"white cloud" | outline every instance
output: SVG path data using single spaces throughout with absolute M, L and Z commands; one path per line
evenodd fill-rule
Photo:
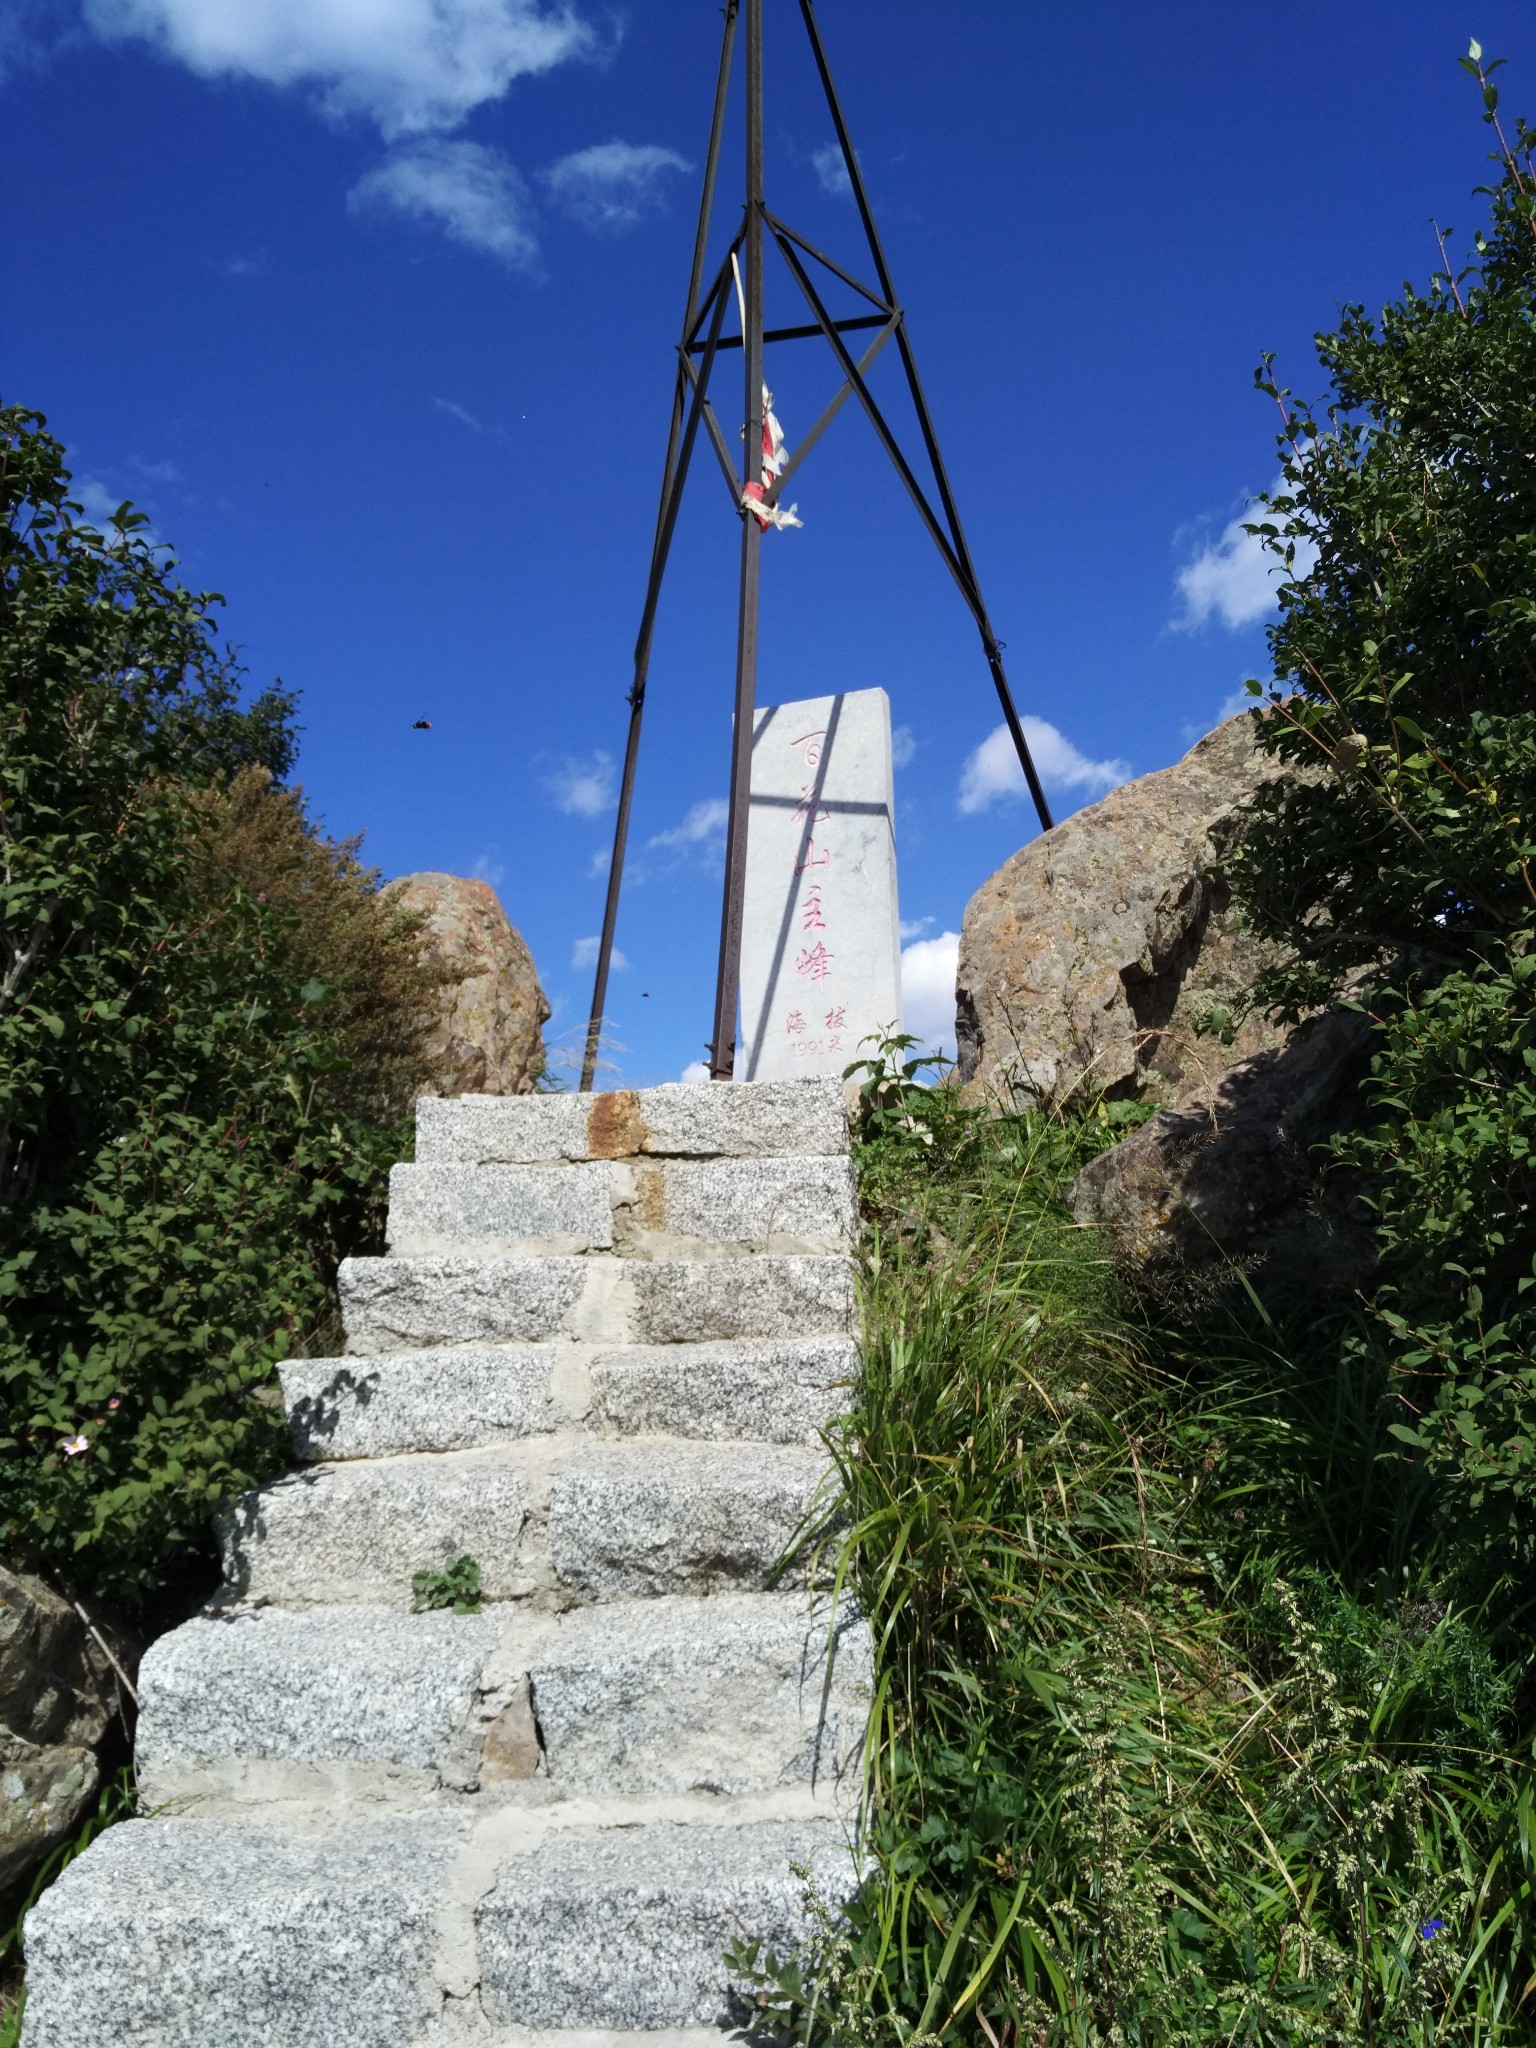
M 1175 630 L 1193 630 L 1218 615 L 1223 624 L 1234 630 L 1250 625 L 1270 614 L 1275 606 L 1276 586 L 1288 573 L 1260 536 L 1245 531 L 1246 524 L 1272 517 L 1258 499 L 1251 499 L 1240 516 L 1228 523 L 1217 541 L 1206 544 L 1176 576 L 1176 586 L 1185 610 L 1173 623 Z M 1297 542 L 1295 574 L 1306 574 L 1316 556 L 1310 543 Z M 1286 488 L 1283 477 L 1272 488 L 1277 492 Z
M 1249 694 L 1244 686 L 1240 687 L 1229 695 L 1218 708 L 1213 723 L 1213 729 L 1241 713 L 1250 712 L 1258 707 L 1261 700 Z
M 689 161 L 674 151 L 658 145 L 636 145 L 616 140 L 564 156 L 539 175 L 553 202 L 583 226 L 598 233 L 623 233 L 663 207 L 665 174 L 691 170 Z
M 571 963 L 573 970 L 590 970 L 596 967 L 600 945 L 600 934 L 577 939 L 574 946 Z M 610 954 L 610 966 L 612 972 L 622 972 L 628 970 L 629 962 L 616 945 Z
M 391 212 L 432 223 L 463 245 L 494 256 L 511 268 L 527 271 L 537 268 L 538 248 L 526 185 L 512 164 L 496 150 L 476 143 L 430 139 L 401 147 L 354 186 L 347 198 L 351 212 Z
M 921 937 L 934 920 L 930 915 L 919 919 L 899 921 L 899 937 L 903 945 L 907 942 Z
M 695 1060 L 688 1063 L 679 1078 L 683 1083 L 697 1083 L 710 1081 L 711 1076 L 708 1064 L 700 1060 Z
M 840 146 L 834 143 L 813 150 L 810 160 L 822 189 L 833 196 L 846 197 L 851 196 L 852 184 Z
M 249 77 L 278 87 L 315 86 L 327 112 L 367 116 L 390 138 L 453 129 L 476 107 L 502 96 L 513 81 L 597 52 L 597 38 L 565 0 L 340 0 L 85 0 L 86 20 L 103 39 L 143 39 L 203 77 Z
M 433 408 L 453 419 L 477 435 L 505 438 L 503 431 L 482 421 L 468 409 L 457 402 L 434 395 L 430 400 Z
M 960 934 L 947 930 L 940 935 L 905 946 L 900 956 L 904 1030 L 919 1039 L 925 1047 L 940 1050 L 952 1059 L 955 1055 L 955 987 Z
M 613 757 L 599 749 L 587 760 L 567 759 L 559 770 L 545 778 L 545 786 L 559 809 L 569 814 L 587 817 L 596 817 L 612 807 L 616 799 L 616 782 Z
M 917 750 L 917 743 L 911 728 L 905 724 L 894 728 L 892 732 L 892 753 L 893 767 L 898 770 L 903 769 L 911 763 Z
M 472 877 L 486 882 L 493 888 L 498 888 L 505 878 L 506 870 L 504 862 L 498 857 L 501 851 L 500 845 L 493 845 L 482 852 L 476 859 L 471 871 Z
M 1100 795 L 1129 777 L 1129 764 L 1119 759 L 1092 760 L 1080 752 L 1054 725 L 1028 714 L 1021 721 L 1037 769 L 1044 784 Z M 958 795 L 958 808 L 964 816 L 979 813 L 998 801 L 1025 795 L 1027 788 L 1007 726 L 999 725 L 969 756 L 963 768 Z
M 693 846 L 709 846 L 724 834 L 728 819 L 728 805 L 725 799 L 708 799 L 694 804 L 679 825 L 654 835 L 648 843 L 648 847 L 681 849 Z

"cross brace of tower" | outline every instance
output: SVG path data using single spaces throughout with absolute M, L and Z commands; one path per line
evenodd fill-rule
M 783 491 L 851 396 L 859 402 L 976 623 L 1001 710 L 1043 830 L 1053 820 L 1018 713 L 937 440 L 907 329 L 810 0 L 797 0 L 874 273 L 874 284 L 862 282 L 787 224 L 765 202 L 763 135 L 763 0 L 724 0 L 724 30 L 648 581 L 635 649 L 629 725 L 580 1087 L 591 1090 L 597 1065 L 629 827 L 656 614 L 686 479 L 701 425 L 712 447 L 742 526 L 734 719 L 721 925 L 710 1063 L 712 1079 L 730 1079 L 734 1069 L 757 659 L 762 524 L 753 503 L 771 515 Z M 828 343 L 843 378 L 834 396 L 770 482 L 759 484 L 765 410 L 765 347 L 819 337 Z M 743 220 L 707 286 L 705 273 L 739 21 L 746 29 L 746 172 Z M 918 423 L 926 482 L 910 463 L 866 380 L 873 363 L 894 340 Z M 741 469 L 709 395 L 719 358 L 738 348 L 745 356 Z M 807 323 L 764 329 L 764 258 L 769 243 L 781 257 L 812 316 Z M 824 277 L 837 280 L 871 310 L 835 318 L 826 306 Z M 722 331 L 731 299 L 740 306 L 741 336 Z M 871 336 L 855 361 L 847 336 Z

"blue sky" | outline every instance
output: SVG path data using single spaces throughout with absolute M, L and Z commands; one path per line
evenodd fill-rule
M 633 642 L 643 590 L 721 18 L 715 6 L 655 0 L 3 0 L 0 43 L 0 396 L 40 408 L 68 447 L 89 508 L 133 498 L 174 546 L 187 582 L 227 593 L 226 625 L 258 684 L 276 674 L 303 692 L 301 776 L 315 811 L 391 875 L 430 867 L 494 880 L 555 1004 L 550 1040 L 575 1045 L 586 1011 Z M 819 12 L 990 608 L 1059 814 L 1176 757 L 1264 662 L 1265 578 L 1234 523 L 1275 474 L 1274 415 L 1250 381 L 1262 348 L 1298 389 L 1319 388 L 1310 339 L 1349 300 L 1377 304 L 1437 266 L 1431 215 L 1470 242 L 1487 145 L 1472 84 L 1455 64 L 1471 36 L 1506 57 L 1509 104 L 1536 109 L 1531 0 L 1305 0 L 1278 11 L 1214 0 L 1048 6 L 1001 0 L 821 0 Z M 867 427 L 849 408 L 794 484 L 804 530 L 765 538 L 761 701 L 883 684 L 902 738 L 897 817 L 912 1026 L 941 1033 L 954 940 L 967 898 L 1035 829 L 996 740 L 996 704 L 971 623 Z M 709 1034 L 733 663 L 737 526 L 714 465 L 700 452 L 659 622 L 614 988 L 612 1072 L 635 1084 L 679 1075 Z M 767 0 L 768 202 L 832 254 L 859 255 L 856 219 L 823 154 L 831 139 L 792 0 Z M 776 351 L 769 374 L 791 444 L 836 382 L 825 349 L 806 342 Z M 730 219 L 740 183 L 740 130 L 730 134 L 723 183 Z M 894 351 L 874 379 L 897 412 Z

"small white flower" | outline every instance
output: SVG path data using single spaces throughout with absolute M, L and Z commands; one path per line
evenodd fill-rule
M 71 1457 L 86 1452 L 89 1447 L 87 1438 L 82 1434 L 78 1434 L 61 1442 L 60 1448 L 65 1455 Z

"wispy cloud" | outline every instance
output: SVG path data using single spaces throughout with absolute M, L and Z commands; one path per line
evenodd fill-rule
M 493 888 L 499 888 L 506 875 L 505 863 L 500 857 L 502 848 L 494 844 L 478 854 L 471 871 L 472 877 L 484 881 Z
M 911 728 L 903 723 L 892 730 L 892 756 L 894 769 L 901 770 L 908 766 L 916 755 L 917 743 Z
M 812 153 L 810 161 L 822 189 L 833 196 L 850 197 L 852 193 L 852 183 L 840 147 L 834 143 L 816 149 Z M 862 162 L 860 168 L 862 178 L 863 168 Z
M 403 146 L 354 185 L 347 199 L 353 213 L 393 213 L 434 225 L 459 244 L 493 256 L 513 270 L 536 271 L 539 253 L 527 187 L 514 166 L 495 149 L 469 142 L 431 139 Z
M 667 175 L 691 170 L 690 162 L 673 150 L 657 145 L 636 145 L 616 140 L 579 150 L 556 161 L 538 175 L 552 202 L 582 226 L 599 233 L 616 234 L 627 231 L 664 207 Z
M 597 963 L 601 941 L 599 933 L 576 940 L 573 950 L 571 964 L 573 970 L 593 970 Z M 628 969 L 629 963 L 626 957 L 616 945 L 610 954 L 610 966 L 612 972 L 622 972 Z
M 608 753 L 598 750 L 586 759 L 569 758 L 555 771 L 545 778 L 545 788 L 562 812 L 583 817 L 596 817 L 611 809 L 616 800 L 617 790 L 614 760 Z
M 364 116 L 391 139 L 453 129 L 476 107 L 501 97 L 514 81 L 599 52 L 599 39 L 568 0 L 358 0 L 147 0 L 83 0 L 86 21 L 102 39 L 141 39 L 203 77 L 245 77 L 279 87 L 311 87 L 328 113 Z
M 903 944 L 921 938 L 934 921 L 933 917 L 926 916 L 920 919 L 899 921 L 899 938 Z
M 1130 766 L 1119 758 L 1094 760 L 1085 755 L 1052 724 L 1028 714 L 1021 721 L 1041 781 L 1060 789 L 1101 794 L 1128 778 Z M 998 725 L 964 763 L 958 794 L 959 812 L 968 816 L 984 811 L 998 801 L 1016 799 L 1028 791 L 1007 726 Z
M 904 946 L 900 959 L 904 1030 L 920 1040 L 925 1045 L 954 1058 L 956 1013 L 955 987 L 960 934 L 947 930 L 934 937 Z
M 467 408 L 454 401 L 433 394 L 430 402 L 433 407 L 477 435 L 505 439 L 505 430 L 481 420 Z
M 1219 538 L 1202 546 L 1176 576 L 1176 587 L 1184 609 L 1172 622 L 1174 630 L 1191 631 L 1217 618 L 1232 631 L 1250 626 L 1275 609 L 1277 585 L 1287 573 L 1260 536 L 1247 531 L 1245 526 L 1270 516 L 1256 497 L 1224 528 Z M 1295 573 L 1306 574 L 1316 556 L 1309 544 L 1298 543 Z M 1284 479 L 1277 479 L 1273 490 L 1283 490 Z
M 242 280 L 264 273 L 268 266 L 268 258 L 265 249 L 250 253 L 236 253 L 222 260 L 217 267 L 222 275 L 231 279 Z
M 648 848 L 683 850 L 692 847 L 710 846 L 723 837 L 728 819 L 728 805 L 725 799 L 708 799 L 694 804 L 679 825 L 654 835 L 647 843 Z

